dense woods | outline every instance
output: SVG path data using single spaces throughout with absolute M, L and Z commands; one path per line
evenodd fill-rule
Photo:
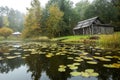
M 119 31 L 120 29 L 120 0 L 93 0 L 92 2 L 89 0 L 81 0 L 76 4 L 74 5 L 72 1 L 68 0 L 49 0 L 45 7 L 43 9 L 41 6 L 39 0 L 32 0 L 31 3 L 31 7 L 29 8 L 27 8 L 27 13 L 25 14 L 13 9 L 9 9 L 8 7 L 0 7 L 0 27 L 1 27 L 5 26 L 10 28 L 14 30 L 12 31 L 18 31 L 23 32 L 23 37 L 26 38 L 41 36 L 47 36 L 51 38 L 54 37 L 62 36 L 71 35 L 73 34 L 72 29 L 76 26 L 79 21 L 87 19 L 92 17 L 99 16 L 101 20 L 108 24 L 110 24 L 116 26 L 115 29 L 115 31 Z

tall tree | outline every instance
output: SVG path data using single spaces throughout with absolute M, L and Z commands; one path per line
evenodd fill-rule
M 87 9 L 88 7 L 89 9 L 90 3 L 88 0 L 81 0 L 81 1 L 77 3 L 75 9 L 78 15 L 77 15 L 79 18 L 79 20 L 83 20 L 86 19 L 85 13 Z
M 72 34 L 72 29 L 76 24 L 77 21 L 76 20 L 77 18 L 76 13 L 73 8 L 73 2 L 72 2 L 69 0 L 50 0 L 47 5 L 48 8 L 50 6 L 56 4 L 60 10 L 61 11 L 64 13 L 63 18 L 63 19 L 60 25 L 62 30 L 61 33 L 61 35 L 68 35 Z
M 26 37 L 30 37 L 39 36 L 41 33 L 41 17 L 42 13 L 39 0 L 32 0 L 31 4 L 31 8 L 27 9 L 28 11 L 27 16 L 26 14 L 25 27 L 23 31 L 23 36 Z
M 84 15 L 88 18 L 95 17 L 95 16 L 99 16 L 103 22 L 104 21 L 106 23 L 110 23 L 117 18 L 116 15 L 116 10 L 114 6 L 112 5 L 110 0 L 94 0 L 91 4 L 87 9 Z M 114 15 L 113 16 L 113 14 L 114 14 Z
M 50 6 L 49 11 L 49 16 L 47 20 L 46 24 L 48 35 L 51 39 L 51 37 L 55 37 L 55 36 L 59 35 L 59 33 L 61 30 L 60 26 L 61 27 L 60 25 L 59 25 L 62 20 L 63 15 L 63 11 L 62 13 L 59 8 L 55 5 L 51 5 L 53 6 Z

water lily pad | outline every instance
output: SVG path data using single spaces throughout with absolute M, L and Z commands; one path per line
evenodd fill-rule
M 87 61 L 88 64 L 97 64 L 97 62 L 93 61 Z
M 11 53 L 4 53 L 4 55 L 9 55 Z
M 64 65 L 59 65 L 60 68 L 66 68 L 66 66 Z
M 13 59 L 17 57 L 14 56 L 9 56 L 5 58 L 9 59 Z
M 112 61 L 109 59 L 107 59 L 103 57 L 100 57 L 94 56 L 95 59 L 99 59 L 101 61 Z
M 73 76 L 80 76 L 81 74 L 81 72 L 71 72 L 69 73 Z
M 46 56 L 46 57 L 50 58 L 50 57 L 54 56 L 54 54 L 50 53 L 49 52 Z
M 83 72 L 81 72 L 81 76 L 85 77 L 89 77 L 90 76 L 89 73 Z
M 114 58 L 111 56 L 105 56 L 105 58 Z
M 112 64 L 105 64 L 102 66 L 109 68 L 120 68 L 120 64 L 118 63 L 114 63 Z
M 92 73 L 89 75 L 95 77 L 99 76 L 99 74 L 95 72 L 93 73 Z
M 78 69 L 78 67 L 72 64 L 68 64 L 70 65 L 66 65 L 72 70 Z
M 93 58 L 89 57 L 85 57 L 84 55 L 83 59 L 89 60 L 93 60 Z
M 80 63 L 73 63 L 73 65 L 80 65 Z
M 65 68 L 58 68 L 58 71 L 61 72 L 65 72 L 66 71 Z
M 80 62 L 85 61 L 79 57 L 75 57 L 74 61 Z
M 84 52 L 83 55 L 86 55 L 90 53 Z
M 13 53 L 17 55 L 22 54 L 18 52 L 17 52 Z
M 95 53 L 96 55 L 100 55 L 100 53 Z
M 89 73 L 93 73 L 94 71 L 94 69 L 86 69 L 85 72 Z
M 73 57 L 69 57 L 66 59 L 75 59 Z

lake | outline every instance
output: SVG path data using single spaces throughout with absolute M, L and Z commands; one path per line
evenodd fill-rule
M 106 49 L 95 46 L 87 46 L 83 44 L 71 44 L 43 42 L 26 42 L 28 43 L 22 42 L 14 42 L 6 43 L 8 42 L 4 43 L 0 43 L 0 80 L 120 80 L 120 50 L 114 50 Z

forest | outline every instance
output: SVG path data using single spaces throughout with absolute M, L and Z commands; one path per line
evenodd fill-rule
M 27 13 L 21 13 L 20 11 L 10 8 L 1 6 L 0 9 L 0 28 L 4 28 L 4 27 L 12 29 L 11 33 L 12 32 L 16 32 L 18 31 L 22 33 L 22 37 L 25 38 L 30 38 L 40 36 L 48 36 L 49 38 L 65 36 L 69 35 L 73 35 L 72 29 L 76 26 L 78 22 L 86 19 L 98 16 L 104 22 L 111 25 L 115 26 L 115 31 L 120 31 L 120 0 L 93 0 L 92 2 L 89 0 L 81 0 L 77 3 L 74 5 L 72 1 L 68 0 L 49 0 L 47 4 L 46 4 L 44 8 L 42 7 L 41 6 L 39 0 L 32 0 L 31 3 L 31 7 L 27 8 Z M 6 30 L 6 28 L 3 32 L 1 29 L 1 33 L 7 31 L 9 32 L 11 30 Z

